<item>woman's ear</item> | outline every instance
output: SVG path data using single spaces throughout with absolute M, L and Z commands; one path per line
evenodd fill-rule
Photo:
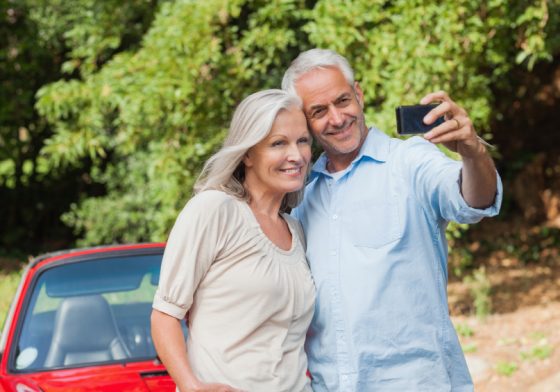
M 244 154 L 242 161 L 245 167 L 247 168 L 252 167 L 253 164 L 252 157 L 251 149 Z

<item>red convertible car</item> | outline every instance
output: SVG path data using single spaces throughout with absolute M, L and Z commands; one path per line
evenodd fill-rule
M 158 361 L 151 337 L 150 328 L 151 303 L 157 286 L 164 244 L 138 244 L 65 251 L 46 255 L 33 259 L 24 273 L 3 328 L 0 344 L 0 391 L 14 392 L 95 391 L 175 391 L 175 386 L 162 364 Z

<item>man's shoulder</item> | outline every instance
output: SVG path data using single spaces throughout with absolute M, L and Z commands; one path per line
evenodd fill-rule
M 437 146 L 420 136 L 415 136 L 405 139 L 391 138 L 390 143 L 389 156 L 389 160 L 396 160 L 400 163 L 411 163 L 420 160 L 429 160 L 435 154 L 442 154 Z
M 411 137 L 404 139 L 393 137 L 391 139 L 391 145 L 392 149 L 410 150 L 419 149 L 433 149 L 435 146 L 421 136 L 416 135 Z

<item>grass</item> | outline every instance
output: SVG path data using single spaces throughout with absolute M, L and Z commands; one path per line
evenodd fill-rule
M 474 331 L 473 328 L 468 325 L 463 323 L 464 324 L 459 324 L 455 326 L 455 328 L 458 334 L 463 337 L 471 337 L 474 335 Z
M 554 349 L 549 343 L 545 335 L 541 332 L 533 332 L 530 336 L 531 340 L 535 343 L 530 349 L 526 351 L 522 351 L 520 354 L 522 360 L 528 361 L 539 360 L 543 360 L 549 357 L 552 353 Z
M 477 351 L 477 347 L 475 343 L 469 343 L 462 346 L 462 349 L 465 354 L 469 353 L 473 353 Z
M 2 251 L 0 255 L 0 327 L 3 326 L 6 317 L 12 300 L 20 280 L 24 264 L 21 262 L 26 258 L 22 255 L 14 255 L 8 256 Z
M 15 293 L 20 280 L 21 275 L 21 271 L 5 272 L 0 269 L 0 326 L 3 326 L 6 317 L 9 309 L 10 304 Z
M 496 365 L 496 370 L 498 374 L 503 375 L 508 377 L 512 375 L 517 371 L 518 367 L 518 366 L 515 362 L 511 362 L 504 361 L 500 362 Z
M 485 267 L 483 266 L 473 272 L 472 276 L 468 276 L 463 279 L 469 289 L 474 303 L 476 317 L 483 320 L 491 313 L 491 283 L 486 273 Z
M 534 332 L 530 334 L 530 340 L 532 340 L 534 344 L 528 349 L 520 352 L 520 357 L 522 361 L 528 361 L 543 360 L 549 358 L 554 350 L 554 349 L 549 343 L 545 335 L 541 332 Z M 522 363 L 519 364 L 512 361 L 502 361 L 496 364 L 496 372 L 501 375 L 509 377 L 519 369 L 519 365 L 523 367 Z M 511 343 L 510 339 L 507 343 Z

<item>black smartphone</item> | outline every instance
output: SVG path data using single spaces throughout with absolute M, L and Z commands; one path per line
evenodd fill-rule
M 436 119 L 433 123 L 428 125 L 423 122 L 423 118 L 433 109 L 439 105 L 435 104 L 430 104 L 428 105 L 412 105 L 400 106 L 396 108 L 397 130 L 398 134 L 403 135 L 425 133 L 429 131 L 433 128 L 441 124 L 445 121 L 443 116 Z

